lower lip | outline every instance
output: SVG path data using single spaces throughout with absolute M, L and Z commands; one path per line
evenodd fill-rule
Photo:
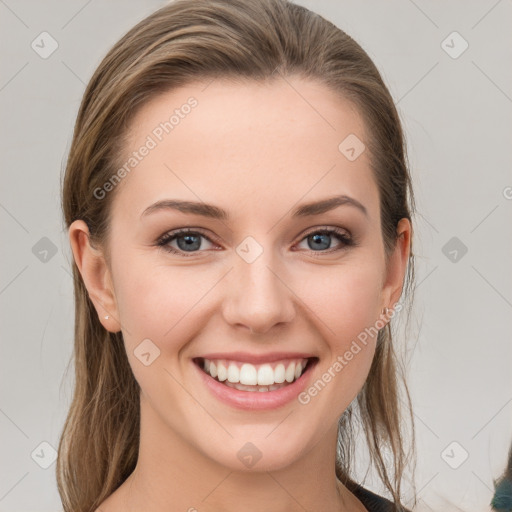
M 196 368 L 199 373 L 202 380 L 215 397 L 221 401 L 235 408 L 246 410 L 267 410 L 281 407 L 292 401 L 302 392 L 306 385 L 312 370 L 318 361 L 318 359 L 309 362 L 305 372 L 297 379 L 292 383 L 282 388 L 272 391 L 261 392 L 259 391 L 241 391 L 221 383 L 206 373 L 195 362 L 191 362 Z

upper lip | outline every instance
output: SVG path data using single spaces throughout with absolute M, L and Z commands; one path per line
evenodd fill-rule
M 200 357 L 211 360 L 221 359 L 244 362 L 254 364 L 260 364 L 289 359 L 297 359 L 314 358 L 318 357 L 310 353 L 288 352 L 278 352 L 263 354 L 252 354 L 245 352 L 217 352 L 201 355 Z

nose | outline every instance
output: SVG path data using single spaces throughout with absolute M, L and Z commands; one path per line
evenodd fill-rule
M 286 273 L 271 257 L 266 257 L 267 251 L 265 251 L 254 261 L 249 263 L 241 258 L 236 261 L 233 270 L 229 273 L 224 304 L 224 318 L 231 326 L 244 327 L 252 333 L 263 334 L 277 325 L 283 325 L 291 322 L 295 316 L 295 303 L 297 298 L 294 293 Z

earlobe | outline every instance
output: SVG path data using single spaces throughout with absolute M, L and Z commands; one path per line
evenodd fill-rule
M 70 226 L 68 231 L 70 244 L 72 249 L 74 259 L 88 292 L 90 298 L 94 305 L 100 321 L 105 328 L 112 332 L 116 332 L 120 330 L 120 325 L 119 318 L 115 296 L 109 269 L 102 251 L 92 246 L 90 242 L 90 234 L 87 224 L 82 220 L 76 220 Z

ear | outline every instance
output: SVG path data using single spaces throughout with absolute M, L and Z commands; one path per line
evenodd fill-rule
M 408 261 L 409 261 L 412 230 L 410 221 L 403 217 L 399 222 L 397 228 L 397 239 L 395 248 L 391 254 L 390 254 L 382 291 L 382 300 L 383 298 L 382 308 L 387 307 L 391 310 L 396 305 L 401 295 L 406 273 Z
M 102 325 L 110 332 L 116 332 L 120 330 L 120 326 L 118 310 L 111 276 L 103 253 L 98 249 L 93 247 L 90 243 L 90 234 L 87 224 L 82 220 L 76 220 L 70 226 L 68 231 L 70 243 L 75 261 L 88 292 L 90 298 L 94 305 Z M 105 316 L 110 317 L 105 320 Z

